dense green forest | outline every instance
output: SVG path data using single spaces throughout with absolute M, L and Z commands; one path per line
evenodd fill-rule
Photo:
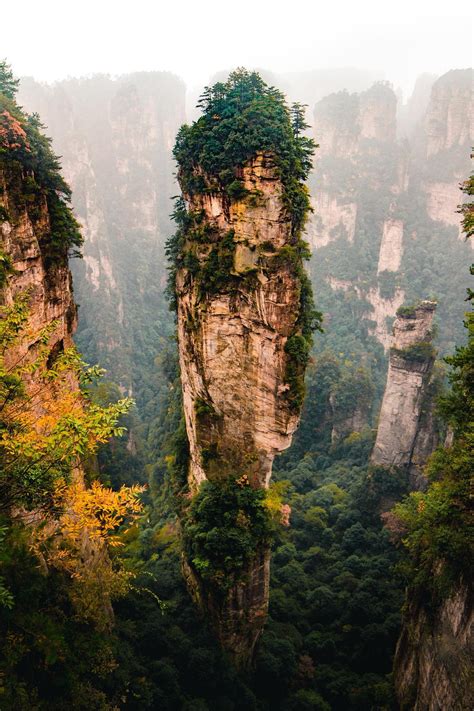
M 434 291 L 439 301 L 440 344 L 449 372 L 449 390 L 440 400 L 439 411 L 455 434 L 452 448 L 437 450 L 427 469 L 431 483 L 426 493 L 409 494 L 406 474 L 368 467 L 387 359 L 381 345 L 369 332 L 370 321 L 361 317 L 371 308 L 352 292 L 336 296 L 324 277 L 335 272 L 340 278 L 373 281 L 379 246 L 377 239 L 388 187 L 382 175 L 375 189 L 370 178 L 379 165 L 383 147 L 372 144 L 362 156 L 358 232 L 351 247 L 342 236 L 312 255 L 311 274 L 325 331 L 316 337 L 308 370 L 303 419 L 290 449 L 275 462 L 274 479 L 291 513 L 290 526 L 273 530 L 270 613 L 252 672 L 239 677 L 197 612 L 183 584 L 172 479 L 181 465 L 183 442 L 181 393 L 172 318 L 165 310 L 162 281 L 134 328 L 146 332 L 139 356 L 132 357 L 138 412 L 116 383 L 99 378 L 101 369 L 85 365 L 75 352 L 66 352 L 50 368 L 47 350 L 41 350 L 30 368 L 53 387 L 54 399 L 65 406 L 51 411 L 50 435 L 39 443 L 18 417 L 26 412 L 25 371 L 6 366 L 4 356 L 28 328 L 28 300 L 2 307 L 0 362 L 0 709 L 131 709 L 261 711 L 396 709 L 391 676 L 393 654 L 400 627 L 405 588 L 429 597 L 434 610 L 460 576 L 469 575 L 468 486 L 472 461 L 473 317 L 468 313 L 464 330 L 457 316 L 464 308 L 464 283 L 452 284 L 454 272 L 467 273 L 466 249 L 450 250 L 451 228 L 427 222 L 416 199 L 416 177 L 409 194 L 399 198 L 397 210 L 419 236 L 406 251 L 398 279 L 409 303 Z M 15 102 L 16 83 L 7 65 L 0 64 L 0 163 L 18 194 L 34 214 L 36 201 L 45 199 L 51 215 L 51 237 L 46 247 L 47 261 L 53 263 L 82 244 L 76 221 L 69 207 L 70 191 L 59 172 L 59 163 L 37 117 L 27 115 Z M 84 569 L 74 532 L 61 517 L 69 507 L 87 516 L 87 526 L 97 526 L 97 538 L 107 549 L 110 562 L 97 578 Z M 289 145 L 281 169 L 285 177 L 289 207 L 295 208 L 295 239 L 299 239 L 298 201 L 307 201 L 292 182 L 308 170 L 305 138 L 298 156 L 288 136 Z M 11 514 L 11 497 L 27 511 L 39 510 L 69 533 L 61 544 L 40 534 L 32 546 L 27 526 Z M 237 150 L 242 161 L 254 148 L 229 142 L 229 156 L 202 155 L 232 195 L 240 188 L 227 172 Z M 91 496 L 75 489 L 67 500 L 63 488 L 79 455 L 83 462 Z M 99 353 L 90 315 L 78 341 L 92 363 Z M 65 369 L 81 383 L 80 410 L 66 398 Z M 201 141 L 184 129 L 178 138 L 177 151 L 189 151 L 192 161 Z M 219 87 L 204 92 L 200 106 L 207 115 L 227 108 L 216 104 Z M 12 274 L 10 259 L 0 251 L 1 287 Z M 305 132 L 302 108 L 293 111 L 293 130 Z M 104 618 L 103 594 L 113 599 L 113 622 Z M 472 206 L 464 208 L 465 234 L 472 234 Z M 360 411 L 363 423 L 355 432 L 345 422 Z M 401 500 L 387 526 L 380 515 Z M 445 561 L 440 576 L 432 576 L 439 559 Z M 384 172 L 395 169 L 384 151 Z M 197 127 L 207 137 L 206 117 Z M 133 282 L 140 294 L 148 282 Z M 466 346 L 461 335 L 467 328 L 470 340 Z M 266 106 L 250 107 L 259 115 Z M 0 213 L 2 223 L 14 216 Z M 145 491 L 133 485 L 148 482 Z M 472 181 L 465 186 L 472 196 Z M 57 464 L 58 447 L 64 448 Z

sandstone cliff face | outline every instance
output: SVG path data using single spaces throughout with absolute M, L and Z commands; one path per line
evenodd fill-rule
M 343 250 L 353 255 L 353 265 L 366 258 L 361 255 L 368 247 L 359 242 L 369 228 L 374 243 L 378 242 L 379 256 L 377 268 L 372 275 L 373 284 L 357 270 L 355 278 L 347 279 L 346 275 L 337 273 L 343 260 L 338 260 L 329 266 L 319 262 L 319 269 L 329 270 L 323 277 L 333 285 L 337 282 L 349 282 L 360 299 L 369 303 L 366 318 L 375 322 L 368 330 L 386 349 L 390 337 L 386 318 L 395 316 L 396 309 L 403 303 L 403 291 L 398 288 L 389 295 L 382 294 L 377 286 L 377 275 L 385 271 L 398 272 L 403 254 L 403 221 L 396 216 L 393 195 L 403 193 L 409 181 L 407 156 L 401 153 L 398 160 L 394 160 L 394 151 L 396 128 L 396 96 L 389 86 L 380 83 L 360 94 L 350 94 L 343 92 L 326 97 L 316 105 L 314 115 L 316 141 L 320 144 L 319 161 L 316 165 L 318 187 L 313 205 L 314 211 L 306 230 L 308 240 L 314 248 L 332 250 Z M 385 207 L 374 214 L 373 196 Z M 375 167 L 384 165 L 384 171 Z
M 474 107 L 472 87 L 472 69 L 450 71 L 434 83 L 424 123 L 425 145 L 427 164 L 427 179 L 424 186 L 427 214 L 433 220 L 442 224 L 456 228 L 459 239 L 463 239 L 459 215 L 457 208 L 460 202 L 459 183 L 464 180 L 469 171 L 462 169 L 458 156 L 469 157 L 474 140 Z
M 460 202 L 459 186 L 455 183 L 436 182 L 434 183 L 428 183 L 425 188 L 426 196 L 426 208 L 428 216 L 433 220 L 456 228 L 458 233 L 458 238 L 463 239 L 461 224 L 461 217 L 457 210 Z
M 347 283 L 348 300 L 353 292 L 360 301 L 362 339 L 368 331 L 387 351 L 391 336 L 391 321 L 405 300 L 413 303 L 431 291 L 450 295 L 440 302 L 440 350 L 447 352 L 462 334 L 458 331 L 455 338 L 450 324 L 456 323 L 454 304 L 461 304 L 466 284 L 457 280 L 455 262 L 464 263 L 470 258 L 471 246 L 465 243 L 460 232 L 460 216 L 456 209 L 461 200 L 459 184 L 469 173 L 469 153 L 474 137 L 470 135 L 474 122 L 469 118 L 473 110 L 470 70 L 449 72 L 433 84 L 435 77 L 424 77 L 406 111 L 397 111 L 395 94 L 388 85 L 379 84 L 360 94 L 339 93 L 330 95 L 319 101 L 314 110 L 314 136 L 320 146 L 314 170 L 314 213 L 307 226 L 307 238 L 318 253 L 311 270 L 313 281 L 321 291 L 321 284 Z M 340 296 L 334 287 L 331 293 L 320 294 L 329 315 Z M 440 288 L 440 279 L 450 270 L 445 289 Z M 439 276 L 423 279 L 423 268 Z
M 405 294 L 402 289 L 396 288 L 393 295 L 385 298 L 381 295 L 379 288 L 372 288 L 365 290 L 360 286 L 348 280 L 342 280 L 329 276 L 326 280 L 333 291 L 341 291 L 345 293 L 352 292 L 360 299 L 365 299 L 369 306 L 368 317 L 373 322 L 368 328 L 369 334 L 374 336 L 383 347 L 386 352 L 390 346 L 391 338 L 387 326 L 387 321 L 395 316 L 397 309 L 405 302 Z
M 73 338 L 77 323 L 77 309 L 74 299 L 71 273 L 68 263 L 68 246 L 64 243 L 52 248 L 53 234 L 47 200 L 43 190 L 37 189 L 35 200 L 27 199 L 31 194 L 28 182 L 32 178 L 23 167 L 14 169 L 0 165 L 0 249 L 11 258 L 14 271 L 8 276 L 0 292 L 0 305 L 11 306 L 17 297 L 28 293 L 28 313 L 27 326 L 22 330 L 19 338 L 4 354 L 6 367 L 26 366 L 34 362 L 46 346 L 46 368 L 50 368 L 61 353 L 74 347 Z M 38 373 L 34 370 L 23 372 L 21 376 L 28 397 L 23 406 L 25 414 L 33 414 L 35 420 L 50 412 L 51 401 L 57 398 L 57 380 L 49 381 L 44 377 L 44 371 L 41 367 Z M 86 528 L 81 531 L 80 549 L 81 565 L 90 577 L 103 575 L 104 567 L 112 571 L 112 564 L 104 545 L 90 536 Z M 109 591 L 102 590 L 95 595 L 100 602 L 103 625 L 108 626 L 113 623 L 113 611 Z M 79 383 L 75 372 L 67 371 L 60 376 L 70 393 L 79 394 Z M 81 488 L 86 486 L 83 464 L 77 460 L 71 471 L 72 481 Z M 28 512 L 26 518 L 28 524 L 46 523 L 46 530 L 56 531 L 53 518 L 40 519 Z M 40 555 L 39 564 L 44 572 L 48 573 L 48 565 Z M 48 329 L 47 345 L 43 340 L 44 329 Z
M 432 89 L 430 101 L 425 119 L 426 147 L 428 157 L 456 146 L 471 145 L 473 121 L 472 84 L 472 69 L 450 71 L 435 82 Z
M 179 352 L 185 419 L 190 448 L 189 486 L 193 493 L 202 481 L 246 474 L 254 488 L 268 487 L 274 456 L 288 447 L 298 422 L 299 412 L 291 403 L 286 373 L 289 356 L 284 349 L 289 337 L 294 332 L 299 310 L 300 285 L 289 264 L 279 259 L 278 253 L 290 243 L 292 225 L 282 210 L 282 188 L 271 155 L 260 153 L 243 167 L 241 178 L 245 186 L 257 199 L 230 200 L 221 192 L 185 196 L 190 210 L 201 215 L 208 239 L 195 244 L 194 257 L 203 265 L 214 247 L 227 239 L 231 261 L 225 286 L 215 291 L 205 292 L 188 268 L 179 268 L 176 280 Z M 260 549 L 241 579 L 219 603 L 203 585 L 196 571 L 186 565 L 186 574 L 195 594 L 210 617 L 219 639 L 238 664 L 247 663 L 265 621 L 268 602 L 269 552 Z
M 374 322 L 374 325 L 370 325 L 368 329 L 369 333 L 375 337 L 383 347 L 386 352 L 390 346 L 391 338 L 387 323 L 389 319 L 393 319 L 398 309 L 405 302 L 405 291 L 397 287 L 392 296 L 384 297 L 380 292 L 380 288 L 370 288 L 365 294 L 361 289 L 359 292 L 363 298 L 364 295 L 372 309 L 369 315 L 369 319 Z
M 472 588 L 462 581 L 437 611 L 434 619 L 428 615 L 423 605 L 414 601 L 409 602 L 404 617 L 402 632 L 397 645 L 394 663 L 394 679 L 398 700 L 402 711 L 465 711 L 474 707 L 474 685 L 472 677 L 472 660 L 474 653 L 474 609 Z
M 312 206 L 314 211 L 313 216 L 309 221 L 306 231 L 306 236 L 312 247 L 317 248 L 326 246 L 335 239 L 341 236 L 346 239 L 351 243 L 353 242 L 357 215 L 357 205 L 352 202 L 346 202 L 322 190 L 312 202 Z
M 384 221 L 383 228 L 382 240 L 380 248 L 377 272 L 379 274 L 384 271 L 397 272 L 400 267 L 403 251 L 403 221 L 394 219 Z
M 396 97 L 391 88 L 383 83 L 375 83 L 371 88 L 359 94 L 349 94 L 345 91 L 330 95 L 317 103 L 314 112 L 314 122 L 316 134 L 320 143 L 320 152 L 322 157 L 329 155 L 344 158 L 355 158 L 360 149 L 360 142 L 366 139 L 384 142 L 394 141 L 396 128 Z
M 1 301 L 10 306 L 17 295 L 29 289 L 30 295 L 29 307 L 30 311 L 29 323 L 30 327 L 18 344 L 9 352 L 7 362 L 15 362 L 19 359 L 35 353 L 41 329 L 55 323 L 55 327 L 50 337 L 49 345 L 52 353 L 58 353 L 72 345 L 72 338 L 76 325 L 76 308 L 73 297 L 71 272 L 68 267 L 66 251 L 59 259 L 53 261 L 48 257 L 46 247 L 51 235 L 50 220 L 46 200 L 42 199 L 39 205 L 29 205 L 19 204 L 16 196 L 25 192 L 24 185 L 26 175 L 20 181 L 7 170 L 0 167 L 0 205 L 3 209 L 1 214 L 7 215 L 8 219 L 0 220 L 0 233 L 3 251 L 11 257 L 15 273 L 7 281 L 1 293 Z
M 420 435 L 420 423 L 425 407 L 434 360 L 434 352 L 431 345 L 433 316 L 436 305 L 432 302 L 422 302 L 419 306 L 399 314 L 394 324 L 387 381 L 380 414 L 376 440 L 371 458 L 373 464 L 387 467 L 420 468 L 424 463 L 423 453 L 428 454 L 425 439 L 435 446 L 424 427 Z
M 375 85 L 360 95 L 360 125 L 361 137 L 364 139 L 372 139 L 383 142 L 390 142 L 394 141 L 396 133 L 396 98 L 391 88 L 387 85 L 382 83 Z

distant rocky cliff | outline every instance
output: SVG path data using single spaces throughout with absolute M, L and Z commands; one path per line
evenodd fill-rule
M 466 146 L 472 139 L 473 110 L 472 89 L 472 69 L 452 70 L 438 79 L 432 87 L 431 96 L 425 119 L 426 153 L 428 157 L 453 148 Z
M 6 364 L 15 364 L 23 359 L 27 361 L 37 353 L 43 329 L 53 327 L 49 337 L 48 346 L 52 358 L 72 345 L 72 337 L 76 327 L 76 307 L 73 296 L 72 279 L 67 260 L 68 247 L 66 243 L 56 245 L 52 253 L 52 226 L 46 191 L 36 188 L 32 194 L 34 175 L 23 168 L 18 161 L 3 160 L 3 155 L 0 164 L 0 247 L 2 252 L 10 258 L 13 270 L 6 280 L 0 293 L 0 303 L 11 307 L 15 298 L 21 294 L 29 293 L 28 305 L 29 309 L 28 329 L 23 331 L 21 340 L 7 351 Z M 30 376 L 34 381 L 34 373 Z
M 336 302 L 347 304 L 360 320 L 359 339 L 374 339 L 388 351 L 392 323 L 398 308 L 405 303 L 413 303 L 431 293 L 439 300 L 439 343 L 442 353 L 452 349 L 453 343 L 462 337 L 460 306 L 466 284 L 455 275 L 464 273 L 463 266 L 470 258 L 471 246 L 460 240 L 459 183 L 469 171 L 469 159 L 472 142 L 472 70 L 450 71 L 433 83 L 433 77 L 425 77 L 417 110 L 412 106 L 397 113 L 397 99 L 389 85 L 380 82 L 361 94 L 341 92 L 327 96 L 316 104 L 314 112 L 314 134 L 320 146 L 314 172 L 314 213 L 307 229 L 308 240 L 315 249 L 312 277 L 327 311 L 332 312 Z M 413 124 L 408 136 L 402 134 L 407 122 Z M 431 94 L 427 100 L 428 88 L 432 83 Z M 413 114 L 408 122 L 407 111 Z
M 436 303 L 426 301 L 413 308 L 400 309 L 394 324 L 387 379 L 379 420 L 376 439 L 371 458 L 373 464 L 390 468 L 395 467 L 410 470 L 413 489 L 423 485 L 421 471 L 428 457 L 438 444 L 437 433 L 432 411 L 434 405 L 430 400 L 430 385 L 433 370 L 435 351 L 432 345 L 433 331 L 433 319 Z
M 474 682 L 472 676 L 472 661 L 474 657 L 474 610 L 473 591 L 470 585 L 461 581 L 437 610 L 434 619 L 423 603 L 412 600 L 408 601 L 401 635 L 397 646 L 394 663 L 394 678 L 400 709 L 406 711 L 466 711 L 474 707 Z
M 172 207 L 170 198 L 175 192 L 171 151 L 177 129 L 184 119 L 184 84 L 170 73 L 151 72 L 128 75 L 114 79 L 104 76 L 65 81 L 49 86 L 25 78 L 21 83 L 19 99 L 28 111 L 38 111 L 52 138 L 55 151 L 62 156 L 64 174 L 73 191 L 73 204 L 84 234 L 83 260 L 73 263 L 77 299 L 81 312 L 77 342 L 85 357 L 106 367 L 110 378 L 137 397 L 141 406 L 145 380 L 153 365 L 153 360 L 171 326 L 163 293 L 165 278 L 164 244 L 171 231 L 169 216 Z

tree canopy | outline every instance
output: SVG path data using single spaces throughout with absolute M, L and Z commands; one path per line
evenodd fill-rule
M 312 157 L 316 146 L 313 140 L 302 134 L 307 127 L 304 118 L 304 108 L 302 104 L 287 105 L 284 95 L 276 88 L 268 86 L 257 73 L 240 68 L 230 74 L 227 82 L 219 82 L 211 87 L 206 87 L 198 103 L 203 115 L 190 126 L 185 124 L 179 131 L 173 153 L 178 163 L 180 180 L 185 192 L 199 191 L 202 187 L 199 177 L 199 170 L 217 180 L 219 186 L 225 187 L 235 182 L 237 169 L 259 152 L 271 152 L 280 172 L 284 188 L 285 205 L 292 216 L 294 230 L 297 235 L 301 232 L 309 206 L 308 193 L 303 183 L 307 178 L 312 166 Z

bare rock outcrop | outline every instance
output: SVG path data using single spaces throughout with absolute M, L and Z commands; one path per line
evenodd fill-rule
M 474 606 L 472 587 L 462 580 L 442 604 L 433 618 L 422 603 L 414 600 L 409 601 L 405 612 L 401 635 L 398 642 L 394 662 L 394 682 L 401 711 L 465 711 L 474 707 L 474 683 L 472 675 L 472 660 L 474 656 Z
M 472 99 L 472 68 L 463 70 L 453 70 L 445 74 L 436 81 L 433 86 L 425 120 L 426 150 L 428 158 L 442 151 L 458 146 L 466 146 L 468 151 L 472 143 L 473 111 L 474 107 Z
M 398 219 L 390 219 L 384 221 L 383 226 L 382 242 L 380 248 L 377 274 L 385 271 L 394 272 L 398 272 L 401 263 L 403 252 L 403 234 L 404 228 L 403 221 Z
M 435 352 L 432 345 L 433 329 L 433 317 L 436 306 L 435 302 L 425 301 L 415 307 L 399 309 L 393 328 L 393 334 L 387 380 L 380 414 L 376 440 L 371 458 L 372 464 L 387 467 L 413 468 L 417 471 L 422 468 L 427 456 L 427 441 L 432 452 L 437 443 L 427 431 L 429 419 L 425 414 L 429 389 L 429 385 L 433 370 Z M 420 426 L 424 419 L 424 428 Z
M 338 197 L 326 192 L 322 191 L 312 200 L 314 212 L 310 218 L 306 230 L 306 236 L 312 247 L 319 248 L 327 245 L 334 240 L 340 237 L 344 237 L 349 243 L 353 243 L 357 214 L 357 205 L 353 202 L 341 201 Z
M 461 224 L 461 218 L 458 212 L 459 200 L 459 186 L 455 182 L 451 183 L 428 183 L 425 188 L 426 194 L 426 207 L 427 215 L 433 220 L 447 225 L 456 227 L 458 231 L 458 238 L 463 239 Z
M 198 491 L 203 481 L 220 482 L 243 475 L 254 490 L 268 487 L 275 455 L 288 447 L 299 420 L 300 400 L 298 390 L 305 368 L 296 363 L 291 348 L 298 340 L 298 321 L 300 310 L 301 282 L 295 267 L 291 217 L 284 209 L 283 186 L 271 153 L 260 152 L 244 164 L 240 176 L 245 197 L 230 199 L 224 190 L 212 189 L 208 176 L 198 171 L 204 190 L 184 195 L 190 215 L 199 216 L 198 233 L 189 232 L 176 280 L 179 352 L 185 418 L 190 454 L 188 481 L 191 496 Z M 264 545 L 257 550 L 241 575 L 223 595 L 207 584 L 192 561 L 185 561 L 185 575 L 193 595 L 210 620 L 218 639 L 239 666 L 247 666 L 266 619 L 269 585 L 269 549 Z
M 232 255 L 231 279 L 235 279 L 235 285 L 204 299 L 186 268 L 179 271 L 177 280 L 178 302 L 178 330 L 184 406 L 191 453 L 190 479 L 195 487 L 207 476 L 202 463 L 202 449 L 216 445 L 232 467 L 246 467 L 260 487 L 268 484 L 274 455 L 289 446 L 299 419 L 284 394 L 288 391 L 285 374 L 287 359 L 285 345 L 295 326 L 299 300 L 299 285 L 287 267 L 264 273 L 260 266 L 262 260 L 290 243 L 290 222 L 282 219 L 281 184 L 276 175 L 271 156 L 261 154 L 243 168 L 244 187 L 250 191 L 260 191 L 259 205 L 253 207 L 240 200 L 228 204 L 222 195 L 198 195 L 188 198 L 192 211 L 204 211 L 204 221 L 221 236 L 233 234 L 229 244 Z M 216 427 L 200 427 L 196 409 L 202 400 L 212 409 Z M 208 257 L 211 244 L 200 245 L 197 257 L 200 261 Z
M 51 232 L 50 218 L 46 198 L 40 197 L 34 204 L 24 202 L 23 197 L 27 191 L 26 184 L 27 176 L 15 174 L 0 165 L 0 182 L 2 189 L 0 196 L 0 214 L 6 219 L 0 219 L 0 231 L 2 250 L 11 258 L 14 272 L 7 280 L 1 292 L 0 302 L 10 306 L 18 294 L 29 291 L 29 328 L 17 344 L 7 353 L 7 362 L 13 363 L 35 354 L 39 341 L 41 330 L 54 324 L 54 329 L 50 335 L 49 342 L 51 353 L 58 353 L 72 346 L 72 338 L 76 325 L 76 307 L 73 296 L 71 275 L 67 261 L 67 247 L 54 259 L 47 253 Z

